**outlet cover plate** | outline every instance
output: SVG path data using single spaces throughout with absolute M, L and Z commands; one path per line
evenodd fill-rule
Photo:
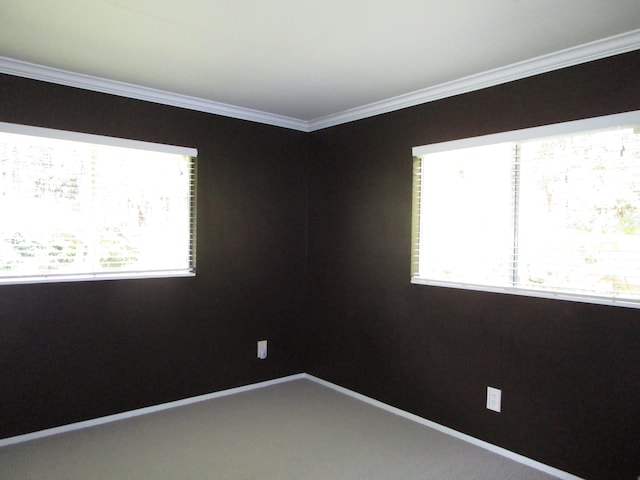
M 257 342 L 257 357 L 260 359 L 266 359 L 267 357 L 267 340 L 261 340 Z
M 501 412 L 501 390 L 493 387 L 487 387 L 487 401 L 486 408 L 492 410 L 496 412 Z

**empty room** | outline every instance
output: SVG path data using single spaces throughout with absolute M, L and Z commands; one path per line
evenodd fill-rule
M 494 0 L 369 2 L 72 0 L 8 1 L 0 6 L 0 479 L 406 479 L 639 480 L 640 474 L 640 10 L 636 0 Z

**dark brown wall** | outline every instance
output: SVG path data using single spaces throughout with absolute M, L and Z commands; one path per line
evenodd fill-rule
M 6 76 L 0 76 L 0 121 L 18 123 L 194 147 L 198 149 L 198 240 L 197 277 L 10 286 L 0 286 L 0 438 L 11 436 L 278 377 L 303 371 L 306 219 L 307 143 L 304 133 L 165 106 Z M 256 360 L 256 340 L 269 339 L 269 359 Z
M 640 53 L 636 52 L 308 134 L 8 76 L 0 76 L 0 120 L 196 147 L 199 151 L 198 274 L 195 278 L 6 286 L 0 288 L 0 438 L 291 374 L 306 371 L 489 442 L 590 479 L 635 479 L 640 472 L 640 314 L 638 310 L 411 285 L 409 281 L 412 146 L 629 110 L 640 109 Z M 503 413 L 497 414 L 484 409 L 487 384 L 503 389 Z M 269 338 L 269 361 L 255 360 L 255 341 Z M 309 287 L 309 305 L 305 299 L 306 282 Z
M 457 430 L 585 478 L 635 480 L 640 473 L 640 310 L 423 286 L 410 284 L 411 150 L 413 146 L 601 115 L 640 109 L 640 52 L 635 52 L 323 130 L 310 135 L 312 156 L 309 197 L 309 290 L 311 295 L 310 336 L 308 372 Z M 485 409 L 487 385 L 503 389 L 503 412 L 498 414 Z

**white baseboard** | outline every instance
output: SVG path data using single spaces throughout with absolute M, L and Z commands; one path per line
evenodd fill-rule
M 472 444 L 563 480 L 584 480 L 579 477 L 478 439 L 384 403 L 369 397 L 306 373 L 301 373 L 280 378 L 188 398 L 120 413 L 25 434 L 7 438 L 0 440 L 0 448 L 6 446 L 25 442 L 58 434 L 95 426 L 196 403 L 236 394 L 296 380 L 305 379 L 309 380 L 366 403 Z
M 170 402 L 120 413 L 65 425 L 7 438 L 0 440 L 0 448 L 6 446 L 46 437 L 54 435 L 126 419 L 196 403 L 235 394 L 249 391 L 299 379 L 307 378 L 305 374 L 296 374 L 290 376 L 229 389 Z
M 495 453 L 517 462 L 564 480 L 584 480 L 579 477 L 547 465 L 536 461 L 529 458 L 457 431 L 450 428 L 402 410 L 361 394 L 305 373 L 303 378 L 305 378 L 369 404 L 441 432 Z

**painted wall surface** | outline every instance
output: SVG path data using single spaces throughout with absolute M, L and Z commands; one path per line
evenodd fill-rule
M 8 286 L 0 286 L 0 438 L 24 433 L 302 372 L 306 223 L 306 139 L 304 133 L 8 76 L 0 76 L 0 121 L 32 125 L 198 148 L 198 213 L 197 276 L 193 278 L 158 279 Z M 256 359 L 256 341 L 265 338 L 269 341 L 269 360 Z
M 640 310 L 410 285 L 411 148 L 416 145 L 640 109 L 640 52 L 635 52 L 339 126 L 309 134 L 7 76 L 0 76 L 0 120 L 194 147 L 199 149 L 198 194 L 198 275 L 194 278 L 0 286 L 0 437 L 6 437 L 304 371 L 534 459 L 589 479 L 635 479 L 640 471 Z M 485 410 L 486 385 L 503 389 L 503 408 L 500 414 Z M 256 339 L 269 338 L 269 361 L 255 359 Z
M 410 284 L 411 164 L 413 146 L 640 109 L 640 52 L 635 52 L 311 133 L 309 236 L 310 343 L 308 372 L 392 405 L 531 458 L 588 479 L 636 479 L 640 471 L 640 310 L 423 286 Z M 486 410 L 486 386 L 502 388 L 502 414 Z

